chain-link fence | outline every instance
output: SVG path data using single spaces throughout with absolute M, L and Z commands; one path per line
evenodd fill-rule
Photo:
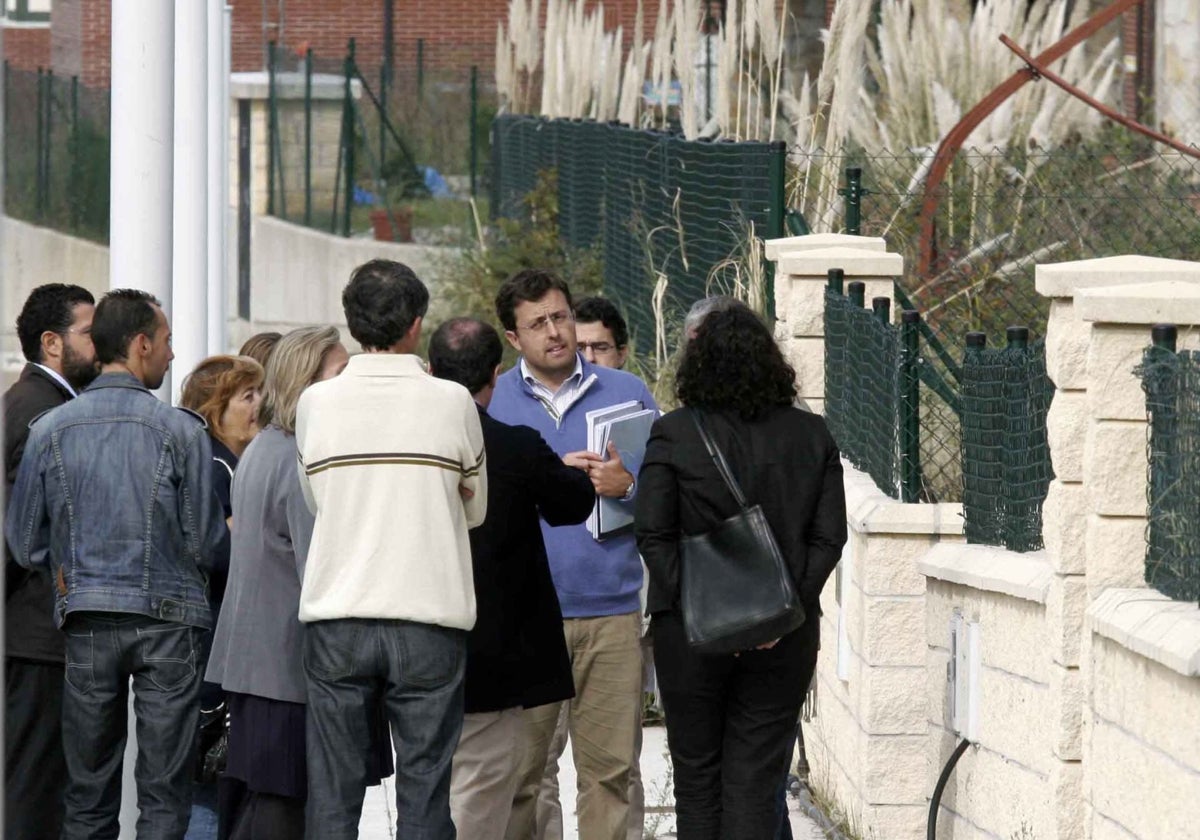
M 48 71 L 26 71 L 14 68 L 5 61 L 3 130 L 5 163 L 4 212 L 11 216 L 101 242 L 107 242 L 109 225 L 110 98 L 108 90 L 84 87 L 76 77 L 60 77 Z
M 1154 345 L 1148 348 L 1139 371 L 1143 381 L 1149 422 L 1148 460 L 1148 517 L 1145 579 L 1149 585 L 1175 599 L 1200 602 L 1200 517 L 1196 514 L 1200 501 L 1200 353 L 1192 351 L 1175 352 L 1175 329 L 1155 328 Z
M 1011 328 L 1006 348 L 987 349 L 983 333 L 968 335 L 961 380 L 961 410 L 964 528 L 967 542 L 1003 546 L 1015 551 L 1030 551 L 1042 548 L 1042 506 L 1053 476 L 1047 437 L 1046 419 L 1054 389 L 1046 374 L 1045 346 L 1041 340 L 1029 346 L 1027 329 Z
M 750 239 L 782 236 L 785 147 L 781 144 L 688 141 L 679 136 L 610 124 L 506 115 L 493 122 L 491 207 L 494 217 L 520 218 L 525 212 L 522 199 L 536 186 L 539 171 L 556 169 L 560 233 L 572 247 L 601 247 L 605 292 L 623 305 L 638 352 L 647 352 L 669 332 L 672 338 L 688 305 L 711 291 L 735 292 L 764 309 L 770 308 L 770 285 L 759 252 Z
M 1056 149 L 963 150 L 954 160 L 941 187 L 929 238 L 922 239 L 923 187 L 933 160 L 933 150 L 889 153 L 791 151 L 789 203 L 802 215 L 801 227 L 884 236 L 890 249 L 904 256 L 905 272 L 896 285 L 897 304 L 921 312 L 922 352 L 920 439 L 922 477 L 931 497 L 945 502 L 963 499 L 963 428 L 958 405 L 966 334 L 982 331 L 994 346 L 1001 346 L 1009 326 L 1028 326 L 1035 341 L 1044 335 L 1050 303 L 1034 289 L 1035 265 L 1132 253 L 1181 259 L 1200 259 L 1200 160 L 1139 139 L 1116 128 Z M 862 192 L 855 190 L 847 177 L 847 169 L 859 169 Z
M 487 175 L 481 166 L 489 155 L 487 125 L 495 110 L 493 93 L 480 84 L 478 68 L 426 69 L 423 49 L 416 65 L 365 67 L 357 63 L 353 38 L 342 56 L 322 56 L 271 43 L 268 50 L 269 93 L 267 106 L 268 214 L 348 237 L 371 230 L 377 238 L 411 241 L 414 226 L 467 225 L 469 214 L 460 203 L 457 211 L 432 209 L 442 199 L 475 197 Z

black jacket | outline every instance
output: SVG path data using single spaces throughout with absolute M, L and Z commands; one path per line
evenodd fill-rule
M 793 574 L 802 603 L 810 616 L 819 614 L 818 595 L 838 562 L 848 535 L 842 469 L 838 449 L 822 417 L 791 407 L 774 410 L 762 420 L 747 423 L 732 412 L 704 412 L 706 429 L 725 456 L 750 505 L 760 504 Z M 662 417 L 654 424 L 639 477 L 635 527 L 638 545 L 650 574 L 648 609 L 652 613 L 675 609 L 679 601 L 679 536 L 706 533 L 739 510 L 710 457 L 687 409 L 679 409 Z
M 16 563 L 5 545 L 5 564 L 7 591 L 5 605 L 6 655 L 46 662 L 63 663 L 64 657 L 62 637 L 53 620 L 54 594 L 50 580 L 44 575 L 23 569 Z M 10 496 L 28 436 L 30 422 L 45 412 L 69 401 L 73 397 L 64 387 L 38 366 L 31 363 L 25 366 L 17 382 L 3 396 L 4 424 L 4 453 L 6 497 Z
M 477 622 L 468 637 L 465 683 L 465 711 L 472 714 L 522 706 L 529 708 L 574 697 L 573 677 L 563 634 L 563 621 L 544 546 L 538 514 L 553 526 L 576 524 L 587 519 L 595 500 L 593 487 L 585 472 L 566 466 L 536 431 L 527 427 L 506 425 L 479 411 L 487 458 L 488 499 L 486 520 L 470 532 L 477 608 Z

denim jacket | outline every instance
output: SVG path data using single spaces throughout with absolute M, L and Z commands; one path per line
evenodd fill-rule
M 212 454 L 206 424 L 197 414 L 164 405 L 131 374 L 102 374 L 76 399 L 34 420 L 11 498 L 5 526 L 6 536 L 17 563 L 28 568 L 39 568 L 52 576 L 56 595 L 55 620 L 60 628 L 71 611 L 133 613 L 209 629 L 213 622 L 207 596 L 207 579 L 214 554 L 226 532 L 223 511 L 212 487 Z

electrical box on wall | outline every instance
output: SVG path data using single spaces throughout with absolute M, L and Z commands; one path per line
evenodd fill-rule
M 977 741 L 979 733 L 981 674 L 981 629 L 978 622 L 968 620 L 956 609 L 950 620 L 950 660 L 947 667 L 948 697 L 949 716 L 952 729 L 962 737 L 973 742 Z

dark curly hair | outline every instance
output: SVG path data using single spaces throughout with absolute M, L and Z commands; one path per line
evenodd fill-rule
M 711 313 L 703 320 L 695 337 L 688 343 L 677 374 L 676 393 L 680 402 L 691 407 L 734 411 L 747 421 L 759 420 L 776 407 L 792 405 L 797 394 L 794 369 L 786 362 L 771 332 L 759 317 L 747 308 L 737 307 Z
M 94 296 L 87 290 L 77 285 L 54 283 L 36 287 L 26 300 L 16 322 L 17 332 L 24 357 L 30 362 L 42 363 L 41 335 L 46 332 L 53 332 L 64 336 L 74 321 L 73 308 L 79 304 L 95 304 Z
M 375 259 L 356 268 L 342 294 L 342 301 L 349 331 L 364 349 L 384 350 L 393 346 L 405 336 L 418 318 L 426 314 L 429 302 L 429 292 L 409 266 L 391 260 Z

